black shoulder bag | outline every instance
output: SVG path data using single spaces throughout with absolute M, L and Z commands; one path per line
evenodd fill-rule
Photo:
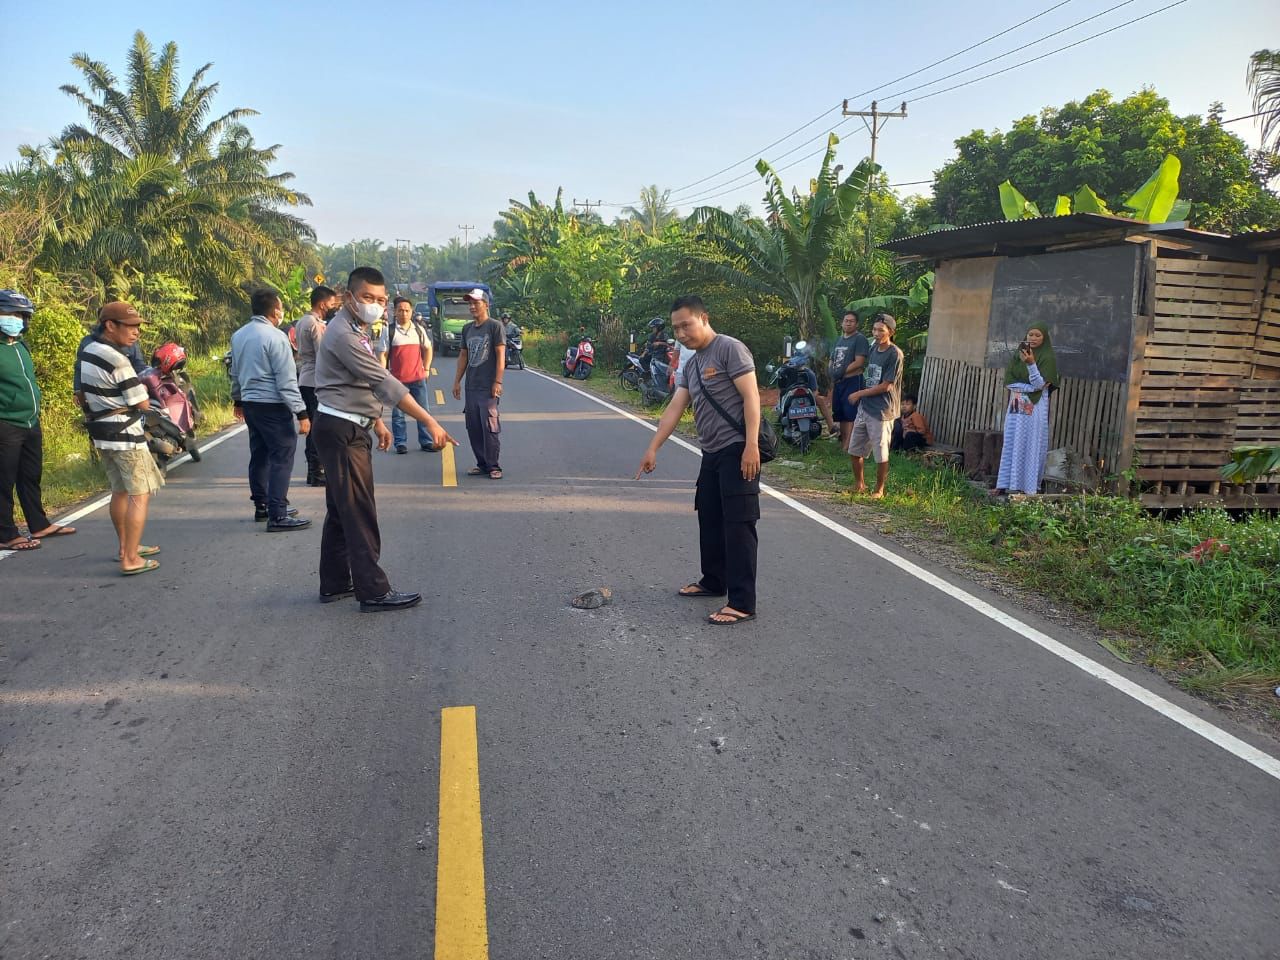
M 777 456 L 778 441 L 776 432 L 762 410 L 759 423 L 758 447 L 762 464 L 773 461 Z M 745 441 L 746 435 L 745 420 L 734 420 L 719 404 L 705 387 L 697 364 L 691 360 L 690 366 L 698 380 L 700 392 L 710 403 L 715 411 L 727 422 L 741 432 Z

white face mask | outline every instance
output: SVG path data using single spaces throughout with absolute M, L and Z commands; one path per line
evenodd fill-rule
M 352 295 L 350 308 L 353 315 L 365 325 L 371 325 L 381 319 L 384 310 L 383 306 L 377 303 L 365 303 L 356 299 Z

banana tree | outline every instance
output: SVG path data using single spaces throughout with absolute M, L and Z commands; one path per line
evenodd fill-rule
M 727 282 L 758 292 L 776 295 L 794 309 L 799 338 L 811 339 L 818 316 L 818 294 L 823 269 L 831 253 L 838 228 L 855 210 L 879 167 L 868 160 L 862 160 L 842 182 L 832 163 L 839 138 L 832 133 L 818 175 L 811 181 L 809 194 L 791 197 L 774 169 L 763 159 L 755 167 L 765 182 L 766 219 L 743 220 L 716 207 L 697 207 L 689 220 L 703 227 L 704 239 L 725 256 L 725 261 L 703 261 L 710 271 Z
M 1186 221 L 1191 209 L 1191 202 L 1177 197 L 1181 164 L 1177 156 L 1167 155 L 1161 165 L 1137 191 L 1125 200 L 1123 206 L 1132 212 L 1118 214 L 1151 223 Z M 1053 215 L 1060 216 L 1072 213 L 1088 213 L 1111 214 L 1105 202 L 1087 184 L 1081 186 L 1074 196 L 1057 195 Z M 1035 203 L 1025 198 L 1008 179 L 998 186 L 1002 210 L 1007 221 L 1041 217 L 1041 212 Z

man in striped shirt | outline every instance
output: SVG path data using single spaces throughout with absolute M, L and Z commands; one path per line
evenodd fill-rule
M 117 301 L 106 304 L 99 313 L 100 329 L 78 352 L 78 367 L 89 433 L 100 457 L 111 487 L 110 515 L 121 545 L 119 557 L 122 575 L 134 575 L 157 569 L 160 563 L 151 558 L 160 548 L 141 544 L 150 498 L 166 482 L 148 449 L 141 419 L 149 404 L 149 396 L 126 355 L 139 338 L 143 320 L 132 305 Z

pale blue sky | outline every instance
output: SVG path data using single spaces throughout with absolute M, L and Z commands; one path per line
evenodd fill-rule
M 83 114 L 57 87 L 80 80 L 68 57 L 82 50 L 121 73 L 133 30 L 143 28 L 154 44 L 177 41 L 185 80 L 197 66 L 212 60 L 221 111 L 243 105 L 261 111 L 249 124 L 261 143 L 282 143 L 281 161 L 316 205 L 305 212 L 325 243 L 369 236 L 442 244 L 470 223 L 483 235 L 509 197 L 550 196 L 629 203 L 644 183 L 679 189 L 759 150 L 829 107 L 964 48 L 1054 5 L 1055 0 L 867 3 L 653 1 L 633 4 L 472 2 L 307 3 L 60 2 L 47 5 L 0 0 L 6 26 L 6 70 L 0 81 L 0 161 L 9 162 L 18 143 L 44 141 Z M 1261 47 L 1280 47 L 1280 5 L 1272 0 L 1190 0 L 1149 19 L 1007 74 L 917 102 L 935 86 L 907 94 L 909 119 L 888 121 L 877 156 L 894 182 L 924 180 L 953 154 L 953 139 L 975 128 L 1007 128 L 1012 119 L 1105 88 L 1120 97 L 1151 83 L 1180 113 L 1203 112 L 1214 99 L 1224 101 L 1228 118 L 1252 112 L 1244 80 L 1248 54 Z M 933 70 L 878 92 L 896 104 L 895 92 L 997 55 L 1111 7 L 1119 0 L 1070 0 L 1040 18 Z M 938 86 L 948 86 L 1064 45 L 1166 5 L 1171 0 L 1133 0 L 1101 18 Z M 685 211 L 723 182 L 731 193 L 708 198 L 726 207 L 760 198 L 748 162 L 673 197 Z M 859 121 L 850 120 L 840 159 L 855 163 L 869 148 Z M 839 113 L 765 153 L 771 160 L 839 120 Z M 816 167 L 816 158 L 783 173 L 784 179 L 804 181 Z M 1258 141 L 1253 120 L 1230 127 L 1253 145 Z M 818 148 L 817 142 L 777 161 L 784 165 Z

